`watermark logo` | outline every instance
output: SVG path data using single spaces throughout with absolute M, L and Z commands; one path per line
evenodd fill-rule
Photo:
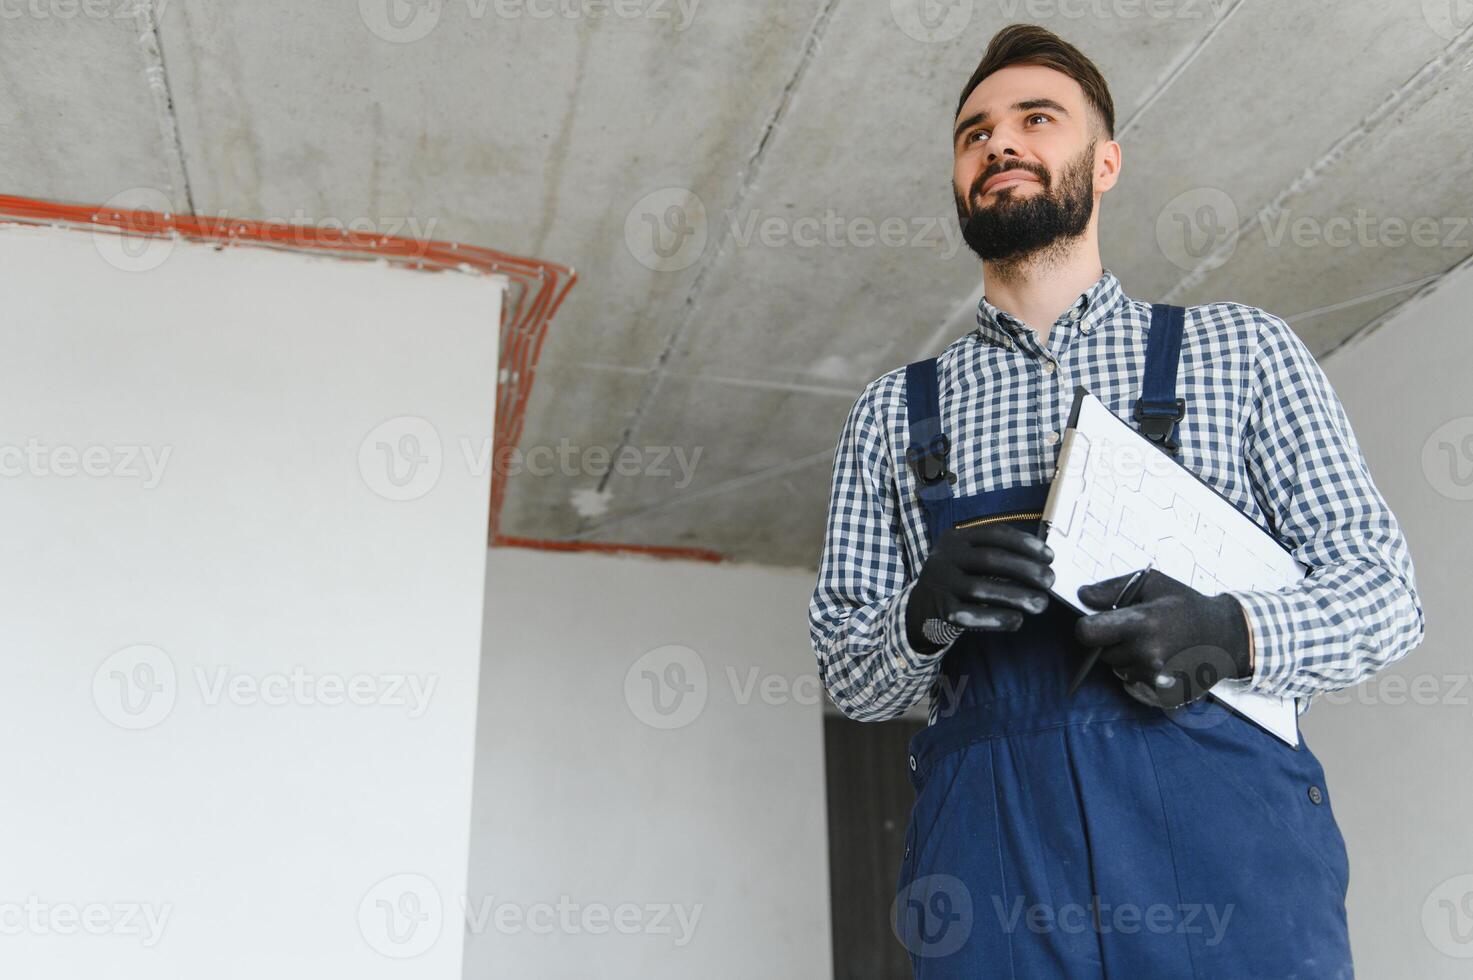
M 1161 935 L 1174 933 L 1206 936 L 1202 944 L 1209 948 L 1219 945 L 1225 936 L 1236 905 L 1218 906 L 1200 903 L 1155 903 L 1144 906 L 1131 902 L 1115 903 L 1105 902 L 1093 895 L 1089 904 L 1070 902 L 1054 905 L 1043 903 L 1026 904 L 1022 896 L 1015 896 L 1010 905 L 1005 905 L 1000 896 L 993 895 L 992 902 L 999 926 L 1005 933 L 1012 934 L 1024 929 L 1035 934 L 1079 934 L 1086 933 L 1134 935 L 1143 932 Z
M 1170 681 L 1170 686 L 1151 691 L 1152 698 L 1159 702 L 1163 697 L 1174 704 L 1183 701 L 1178 707 L 1164 708 L 1165 713 L 1176 724 L 1185 728 L 1204 730 L 1219 726 L 1231 716 L 1229 710 L 1206 694 L 1221 681 L 1236 676 L 1237 667 L 1228 651 L 1215 645 L 1207 644 L 1187 647 L 1166 659 L 1162 673 L 1163 678 Z
M 1231 711 L 1212 697 L 1204 697 L 1176 708 L 1162 709 L 1169 719 L 1180 727 L 1198 730 L 1206 730 L 1222 724 L 1231 718 Z
M 160 485 L 173 450 L 172 446 L 157 447 L 137 444 L 104 445 L 94 444 L 83 447 L 66 444 L 48 444 L 30 436 L 23 445 L 0 444 L 0 478 L 72 478 L 78 476 L 138 480 L 143 489 L 152 490 Z
M 1194 188 L 1176 196 L 1159 212 L 1156 224 L 1156 236 L 1159 249 L 1168 260 L 1183 270 L 1210 269 L 1220 266 L 1230 258 L 1236 247 L 1240 222 L 1236 205 L 1228 194 L 1216 188 Z
M 959 36 L 971 22 L 974 12 L 974 0 L 891 0 L 890 5 L 893 20 L 903 33 L 914 40 L 925 43 L 940 43 L 952 40 Z
M 433 947 L 443 930 L 444 910 L 440 893 L 432 881 L 423 875 L 406 873 L 393 875 L 378 882 L 363 896 L 358 909 L 358 923 L 361 935 L 370 947 L 380 954 L 390 958 L 407 959 L 421 955 Z
M 1471 219 L 1465 215 L 1419 215 L 1411 217 L 1375 214 L 1364 208 L 1357 208 L 1351 213 L 1322 217 L 1315 215 L 1294 215 L 1289 209 L 1278 209 L 1259 217 L 1266 247 L 1277 249 L 1286 246 L 1307 249 L 1327 247 L 1341 249 L 1403 248 L 1409 245 L 1419 249 L 1442 248 L 1464 253 L 1473 243 L 1468 234 Z
M 419 499 L 434 489 L 440 477 L 443 464 L 443 451 L 438 431 L 428 420 L 414 416 L 400 416 L 381 423 L 363 438 L 358 455 L 359 471 L 366 485 L 375 493 L 388 500 L 401 502 Z
M 196 665 L 192 671 L 204 705 L 214 707 L 227 703 L 236 707 L 266 706 L 339 707 L 386 707 L 402 709 L 410 720 L 421 718 L 427 710 L 439 680 L 437 674 L 359 673 L 346 677 L 336 673 L 315 674 L 298 665 L 286 672 L 272 672 L 256 675 L 235 671 L 230 665 L 217 665 L 212 671 Z
M 755 243 L 770 249 L 793 247 L 803 249 L 826 248 L 832 249 L 913 248 L 931 251 L 944 261 L 955 257 L 964 242 L 960 225 L 952 218 L 892 215 L 880 218 L 844 215 L 831 208 L 820 215 L 763 215 L 758 209 L 742 213 L 728 209 L 726 217 L 732 241 L 740 248 L 750 247 Z
M 1422 11 L 1424 19 L 1434 32 L 1445 40 L 1451 41 L 1473 26 L 1473 0 L 1422 0 Z
M 1397 708 L 1408 705 L 1419 707 L 1449 706 L 1467 707 L 1473 699 L 1473 674 L 1406 674 L 1382 671 L 1357 684 L 1318 695 L 1320 701 L 1333 704 L 1354 704 Z
M 468 898 L 464 903 L 466 930 L 470 935 L 481 935 L 491 931 L 504 935 L 527 933 L 535 935 L 607 935 L 612 932 L 622 935 L 669 936 L 675 948 L 683 948 L 691 942 L 704 908 L 703 904 L 653 903 L 624 902 L 614 905 L 602 902 L 577 902 L 567 895 L 560 896 L 556 902 L 542 901 L 523 903 L 504 900 L 488 895 L 473 901 Z
M 88 20 L 111 20 L 134 21 L 139 17 L 140 7 L 152 7 L 151 13 L 155 21 L 162 21 L 171 0 L 0 0 L 0 21 L 22 19 L 71 21 L 80 18 Z
M 1231 0 L 999 0 L 998 7 L 1007 21 L 1047 21 L 1059 19 L 1132 20 L 1147 18 L 1154 20 L 1221 20 Z
M 145 948 L 154 948 L 160 941 L 175 907 L 170 903 L 159 905 L 131 902 L 90 902 L 81 904 L 69 902 L 47 902 L 36 896 L 28 896 L 24 902 L 0 902 L 0 936 L 74 936 L 83 933 L 94 936 L 109 936 L 135 939 Z
M 1092 449 L 1083 465 L 1087 467 L 1086 472 L 1092 480 L 1109 480 L 1137 488 L 1145 480 L 1156 478 L 1170 478 L 1180 467 L 1170 455 L 1142 442 L 1136 438 L 1112 439 L 1106 437 L 1092 445 Z
M 325 243 L 370 254 L 393 242 L 396 256 L 405 259 L 424 255 L 435 242 L 438 219 L 388 215 L 314 216 L 299 208 L 291 214 L 245 220 L 232 216 L 227 208 L 211 213 L 196 211 L 192 216 L 195 224 L 210 229 L 219 238 L 228 242 L 264 240 L 275 246 L 311 247 Z M 121 192 L 102 205 L 91 235 L 96 249 L 108 264 L 126 272 L 146 272 L 159 268 L 170 258 L 180 238 L 172 226 L 171 201 L 162 190 L 140 186 Z
M 1430 434 L 1422 447 L 1421 460 L 1424 474 L 1435 491 L 1447 498 L 1460 501 L 1473 500 L 1473 416 L 1461 416 L 1445 422 Z
M 460 15 L 471 21 L 479 21 L 492 17 L 504 21 L 595 20 L 617 19 L 667 22 L 675 33 L 685 32 L 693 23 L 700 0 L 465 0 Z M 417 42 L 427 36 L 440 24 L 446 4 L 445 0 L 358 0 L 361 19 L 373 34 L 386 42 L 400 44 Z
M 685 270 L 701 258 L 709 239 L 708 214 L 704 203 L 698 195 L 686 188 L 668 187 L 647 194 L 632 207 L 626 216 L 624 236 L 629 253 L 642 265 L 657 272 L 671 272 Z
M 92 230 L 92 241 L 99 255 L 111 266 L 125 272 L 147 272 L 158 268 L 166 262 L 174 250 L 177 240 L 172 234 L 158 235 L 164 221 L 171 214 L 173 206 L 166 194 L 156 188 L 134 187 L 123 191 L 107 200 L 99 209 L 104 215 L 117 214 L 123 217 L 122 227 L 98 226 Z M 136 215 L 131 212 L 145 212 Z
M 636 718 L 652 728 L 666 730 L 683 728 L 696 720 L 706 705 L 709 689 L 706 665 L 698 653 L 691 648 L 679 645 L 667 645 L 648 651 L 634 662 L 625 675 L 624 692 L 626 702 Z
M 615 453 L 603 446 L 580 446 L 563 437 L 556 445 L 540 444 L 527 447 L 513 446 L 497 447 L 493 455 L 491 442 L 485 440 L 478 449 L 462 437 L 461 447 L 468 471 L 478 475 L 487 472 L 486 459 L 494 457 L 495 474 L 506 476 L 516 476 L 525 473 L 538 478 L 558 475 L 569 477 L 602 477 L 608 474 L 631 478 L 675 478 L 674 489 L 683 489 L 691 483 L 705 447 L 697 446 L 688 452 L 685 446 L 647 446 L 621 445 Z
M 410 720 L 420 719 L 428 710 L 440 678 L 435 674 L 391 673 L 313 673 L 298 665 L 289 670 L 250 674 L 227 665 L 196 666 L 185 676 L 192 679 L 199 705 L 210 708 L 222 707 L 386 708 L 402 711 Z M 156 727 L 171 715 L 182 691 L 191 690 L 181 679 L 171 657 L 158 647 L 139 644 L 111 654 L 93 674 L 93 703 L 104 718 L 127 731 Z
M 1421 913 L 1423 931 L 1432 946 L 1445 956 L 1462 959 L 1473 959 L 1473 874 L 1462 874 L 1443 881 L 1430 892 L 1424 902 Z
M 892 905 L 891 914 L 892 930 L 908 951 L 917 957 L 934 958 L 949 956 L 962 948 L 970 937 L 974 924 L 974 910 L 971 892 L 961 880 L 950 875 L 938 874 L 917 878 L 901 889 Z
M 428 36 L 438 24 L 443 12 L 443 0 L 359 0 L 359 12 L 364 23 L 373 34 L 386 42 L 400 44 L 416 42 Z
M 821 682 L 817 674 L 801 674 L 794 678 L 775 673 L 764 673 L 760 667 L 752 666 L 740 673 L 735 666 L 726 666 L 726 673 L 735 703 L 742 706 L 750 705 L 756 700 L 765 705 L 778 706 L 789 704 L 812 706 L 820 705 L 823 699 Z
M 173 662 L 166 652 L 156 646 L 140 644 L 127 647 L 112 654 L 98 667 L 93 676 L 92 693 L 94 704 L 105 719 L 124 730 L 143 730 L 156 726 L 169 716 L 177 700 L 178 686 L 177 674 Z

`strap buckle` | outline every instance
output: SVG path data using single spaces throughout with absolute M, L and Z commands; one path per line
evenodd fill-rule
M 1155 402 L 1148 405 L 1144 399 L 1137 399 L 1134 405 L 1133 416 L 1142 434 L 1165 451 L 1173 455 L 1178 453 L 1180 446 L 1173 437 L 1175 427 L 1185 416 L 1185 399 L 1178 398 L 1173 402 Z
M 947 463 L 950 447 L 949 437 L 942 432 L 935 435 L 923 445 L 908 447 L 906 451 L 906 462 L 912 467 L 923 486 L 931 486 L 944 479 L 955 484 L 956 475 L 947 471 Z

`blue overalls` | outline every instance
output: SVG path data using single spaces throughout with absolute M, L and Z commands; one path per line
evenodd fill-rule
M 1071 700 L 1064 692 L 1084 653 L 1072 636 L 1078 614 L 1056 600 L 1016 632 L 965 633 L 942 658 L 940 716 L 911 742 L 909 764 L 915 793 L 894 907 L 896 932 L 910 952 L 917 980 L 997 978 L 1245 978 L 1351 978 L 1352 972 L 1344 900 L 1349 881 L 1346 851 L 1328 801 L 1323 770 L 1307 746 L 1291 748 L 1210 698 L 1170 713 L 1133 700 L 1107 665 L 1100 663 Z M 1048 484 L 1017 486 L 955 498 L 944 467 L 920 489 L 930 541 L 949 525 L 986 521 L 1009 522 L 1037 534 Z M 1183 318 L 1181 307 L 1153 306 L 1144 389 L 1135 413 L 1143 432 L 1171 453 L 1171 432 L 1185 407 L 1174 397 Z M 911 460 L 945 454 L 934 358 L 906 369 Z

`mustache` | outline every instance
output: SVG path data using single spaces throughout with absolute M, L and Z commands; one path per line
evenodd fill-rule
M 1023 170 L 1037 177 L 1046 192 L 1050 186 L 1050 179 L 1048 171 L 1040 165 L 1031 165 L 1020 162 L 1009 165 L 1001 165 L 989 168 L 978 176 L 971 188 L 971 198 L 974 199 L 981 195 L 986 182 L 999 174 L 1015 170 Z

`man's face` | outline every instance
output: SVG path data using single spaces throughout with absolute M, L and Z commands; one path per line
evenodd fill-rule
M 1085 232 L 1094 210 L 1098 134 L 1091 121 L 1079 83 L 1059 72 L 1039 65 L 1014 65 L 988 76 L 969 96 L 958 115 L 954 137 L 954 194 L 965 241 L 984 260 L 1019 259 Z M 1106 175 L 1105 189 L 1113 183 L 1113 170 Z

